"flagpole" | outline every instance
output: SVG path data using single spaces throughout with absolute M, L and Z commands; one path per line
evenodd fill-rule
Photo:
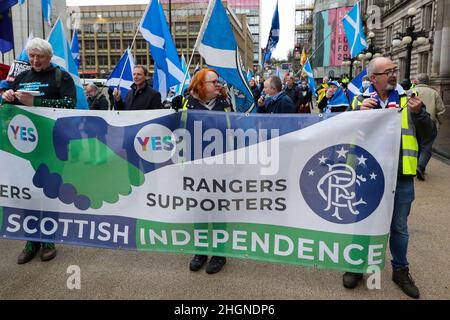
M 30 30 L 30 24 L 29 9 L 29 1 L 27 1 L 27 35 L 29 38 Z
M 182 94 L 181 93 L 187 78 L 187 74 L 189 73 L 190 66 L 192 62 L 196 49 L 197 49 L 200 37 L 204 34 L 206 27 L 206 23 L 210 18 L 212 13 L 213 3 L 216 2 L 210 0 L 208 3 L 207 12 L 206 10 L 207 14 L 205 16 L 201 27 L 197 38 L 193 48 L 191 57 L 190 57 L 186 72 L 184 76 L 183 83 L 181 84 L 179 93 L 176 94 L 178 95 Z M 215 0 L 218 1 L 222 1 L 220 0 Z

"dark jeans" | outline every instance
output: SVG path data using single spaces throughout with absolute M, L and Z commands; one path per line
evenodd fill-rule
M 423 171 L 425 171 L 425 169 L 431 157 L 432 153 L 432 146 L 437 136 L 437 129 L 435 124 L 433 122 L 433 132 L 431 137 L 427 139 L 418 140 L 419 146 L 419 153 L 418 168 Z
M 390 250 L 392 257 L 391 261 L 393 270 L 395 271 L 408 266 L 407 255 L 408 242 L 409 238 L 408 227 L 408 218 L 413 200 L 415 196 L 414 191 L 414 180 L 412 176 L 407 177 L 399 176 L 397 182 L 395 197 L 394 202 L 394 207 L 390 233 Z

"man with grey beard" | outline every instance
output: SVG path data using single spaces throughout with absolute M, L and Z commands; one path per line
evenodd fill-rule
M 396 188 L 395 193 L 393 213 L 390 231 L 390 250 L 392 257 L 391 261 L 393 270 L 392 279 L 409 297 L 420 298 L 419 290 L 415 284 L 409 272 L 409 264 L 406 256 L 408 247 L 409 236 L 407 222 L 414 196 L 414 178 L 418 164 L 418 146 L 417 139 L 428 139 L 432 136 L 433 128 L 433 123 L 421 99 L 417 96 L 417 92 L 411 92 L 407 95 L 405 91 L 397 84 L 397 66 L 388 58 L 380 57 L 372 60 L 367 67 L 367 73 L 370 78 L 371 84 L 364 94 L 354 98 L 352 105 L 352 110 L 370 110 L 375 109 L 398 108 L 402 113 L 401 144 Z M 363 277 L 361 273 L 346 272 L 343 277 L 343 286 L 350 289 L 355 288 Z M 383 132 L 379 132 L 380 139 L 383 139 Z

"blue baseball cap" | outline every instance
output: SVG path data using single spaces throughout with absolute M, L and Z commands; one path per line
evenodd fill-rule
M 12 88 L 11 84 L 7 81 L 5 80 L 1 80 L 0 83 L 0 90 L 7 90 Z

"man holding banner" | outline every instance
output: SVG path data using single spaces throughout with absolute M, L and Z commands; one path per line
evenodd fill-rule
M 5 102 L 28 106 L 33 106 L 55 108 L 74 108 L 76 103 L 76 90 L 74 82 L 69 73 L 61 70 L 57 67 L 53 67 L 50 63 L 53 53 L 52 45 L 45 40 L 38 38 L 33 38 L 27 45 L 25 49 L 29 58 L 31 66 L 31 70 L 22 73 L 17 77 L 12 85 L 12 89 L 5 92 L 2 97 Z M 40 257 L 42 261 L 48 261 L 52 259 L 56 256 L 56 249 L 54 243 L 46 242 L 39 242 L 27 241 L 26 245 L 18 258 L 18 264 L 24 264 L 32 260 L 42 246 Z
M 398 108 L 402 114 L 401 149 L 394 203 L 393 213 L 390 232 L 390 249 L 392 257 L 392 280 L 402 289 L 404 293 L 413 298 L 419 298 L 420 293 L 409 272 L 409 264 L 407 258 L 407 252 L 409 236 L 407 222 L 414 196 L 414 177 L 416 173 L 418 160 L 418 147 L 417 138 L 424 139 L 432 135 L 433 125 L 430 117 L 421 99 L 413 94 L 409 98 L 406 94 L 397 84 L 397 66 L 388 58 L 380 57 L 372 60 L 367 67 L 367 72 L 372 84 L 366 91 L 369 95 L 365 94 L 354 98 L 352 105 L 353 110 L 364 110 Z M 354 289 L 363 276 L 361 273 L 346 272 L 343 277 L 343 287 Z

